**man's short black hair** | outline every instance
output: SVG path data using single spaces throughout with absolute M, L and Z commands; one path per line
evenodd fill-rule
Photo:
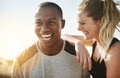
M 63 13 L 61 7 L 55 3 L 51 2 L 44 2 L 40 4 L 39 9 L 40 11 L 40 8 L 47 7 L 51 7 L 56 9 L 57 11 L 58 9 L 58 13 L 62 19 L 63 17 Z

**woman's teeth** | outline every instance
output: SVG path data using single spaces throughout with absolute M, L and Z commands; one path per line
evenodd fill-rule
M 82 32 L 86 35 L 89 33 L 87 32 Z

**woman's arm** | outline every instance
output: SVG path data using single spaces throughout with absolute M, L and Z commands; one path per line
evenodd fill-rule
M 74 45 L 75 47 L 77 60 L 81 63 L 79 64 L 84 68 L 82 69 L 87 69 L 91 70 L 92 65 L 89 53 L 88 52 L 84 45 L 85 44 L 88 44 L 89 43 L 89 46 L 91 44 L 92 40 L 85 41 L 83 37 L 81 36 L 76 36 L 65 34 L 61 36 L 63 37 L 62 38 L 65 40 L 66 40 L 72 44 L 70 45 Z M 88 42 L 88 43 L 87 43 L 87 42 Z
M 74 35 L 62 34 L 62 38 L 65 40 L 69 41 L 73 46 L 75 42 L 76 43 L 80 41 L 81 43 L 87 46 L 92 46 L 93 42 L 93 39 L 85 40 L 83 36 Z
M 106 62 L 107 73 L 107 77 L 105 78 L 120 78 L 120 42 L 118 42 L 116 43 L 110 47 L 110 48 L 106 57 L 106 58 L 105 62 L 106 60 L 105 64 Z
M 81 41 L 84 45 L 88 46 L 92 46 L 93 42 L 93 39 L 85 40 L 83 36 L 73 35 L 71 35 L 75 38 L 76 38 Z

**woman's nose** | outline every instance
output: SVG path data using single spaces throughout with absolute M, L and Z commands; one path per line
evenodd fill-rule
M 82 30 L 82 26 L 80 24 L 78 27 L 78 31 L 81 31 Z

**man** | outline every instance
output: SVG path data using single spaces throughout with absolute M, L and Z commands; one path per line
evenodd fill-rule
M 70 44 L 61 39 L 61 29 L 64 28 L 65 21 L 63 18 L 62 10 L 61 9 L 57 4 L 50 2 L 45 2 L 40 5 L 38 10 L 35 16 L 35 32 L 37 36 L 39 39 L 38 41 L 23 52 L 22 53 L 17 59 L 13 68 L 13 72 L 12 77 L 15 78 L 84 78 L 88 77 L 88 75 L 87 71 L 84 72 L 80 66 L 80 65 L 77 60 L 76 60 L 74 47 L 69 45 Z

